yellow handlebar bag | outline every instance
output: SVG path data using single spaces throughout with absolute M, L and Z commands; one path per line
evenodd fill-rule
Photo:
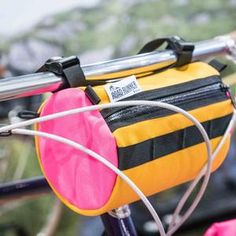
M 77 142 L 98 153 L 120 169 L 148 196 L 162 191 L 194 179 L 206 163 L 207 155 L 205 144 L 197 128 L 187 119 L 180 114 L 161 108 L 146 106 L 129 106 L 90 111 L 40 123 L 36 126 L 37 130 L 59 135 Z M 39 111 L 41 116 L 93 104 L 94 99 L 101 104 L 112 102 L 137 100 L 160 101 L 175 105 L 186 110 L 199 120 L 209 135 L 213 149 L 217 146 L 231 119 L 234 108 L 231 99 L 228 87 L 223 84 L 218 71 L 208 64 L 201 62 L 195 62 L 183 67 L 171 68 L 161 72 L 155 72 L 147 74 L 139 78 L 133 76 L 122 78 L 117 82 L 108 82 L 104 85 L 95 86 L 87 88 L 75 88 L 65 89 L 55 93 L 44 102 Z M 58 143 L 49 139 L 38 137 L 36 143 L 39 160 L 42 170 L 50 185 L 58 197 L 68 206 L 75 211 L 85 215 L 99 215 L 117 207 L 137 201 L 138 197 L 123 180 L 109 169 L 88 155 L 67 145 Z M 227 155 L 230 141 L 229 136 L 213 163 L 212 171 L 218 168 Z

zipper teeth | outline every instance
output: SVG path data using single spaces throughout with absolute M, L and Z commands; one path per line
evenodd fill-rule
M 178 101 L 182 101 L 189 97 L 193 96 L 192 95 L 196 96 L 193 98 L 199 97 L 203 96 L 201 95 L 203 94 L 207 96 L 209 96 L 209 94 L 213 93 L 217 90 L 221 88 L 220 85 L 221 84 L 216 84 L 212 85 L 198 89 L 194 90 L 195 91 L 184 92 L 179 94 L 164 98 L 162 98 L 159 100 L 164 102 L 167 101 L 174 100 L 178 99 Z M 211 90 L 208 89 L 210 88 Z
M 185 92 L 183 92 L 179 94 L 168 97 L 160 98 L 159 99 L 153 98 L 148 100 L 153 101 L 157 101 L 164 102 L 172 104 L 178 104 L 183 102 L 189 99 L 191 99 L 187 101 L 195 100 L 199 98 L 209 97 L 214 94 L 220 90 L 221 92 L 221 83 L 217 83 L 217 84 L 212 85 L 197 89 L 193 91 Z M 143 111 L 145 108 L 145 114 L 154 110 L 160 109 L 162 108 L 157 108 L 152 106 L 148 106 L 140 105 L 141 106 L 129 107 L 114 113 L 107 117 L 106 120 L 107 123 L 110 123 L 118 119 L 128 117 L 129 119 L 129 115 L 132 114 L 138 115 L 142 115 L 144 111 Z

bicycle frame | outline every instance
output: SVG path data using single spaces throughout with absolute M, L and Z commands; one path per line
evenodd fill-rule
M 114 80 L 119 79 L 121 70 L 123 76 L 135 74 L 136 75 L 146 72 L 163 68 L 176 62 L 177 60 L 176 54 L 170 50 L 165 50 L 163 51 L 156 51 L 149 53 L 141 54 L 130 57 L 127 57 L 105 62 L 82 66 L 82 68 L 86 78 L 91 79 L 94 77 L 108 78 Z M 35 95 L 53 91 L 60 87 L 63 82 L 62 78 L 52 73 L 43 72 L 22 76 L 5 78 L 0 81 L 0 101 L 10 100 L 11 99 Z M 0 185 L 0 203 L 2 203 L 17 198 L 35 196 L 50 192 L 50 189 L 44 177 L 38 177 L 33 179 L 21 180 L 16 182 L 8 183 Z M 205 59 L 220 55 L 225 56 L 229 55 L 235 58 L 236 50 L 236 40 L 229 35 L 227 36 L 222 36 L 209 40 L 194 43 L 195 47 L 193 54 L 192 61 Z M 101 216 L 104 224 L 107 235 L 119 236 L 120 235 L 129 235 L 133 236 L 137 235 L 130 214 L 128 206 L 125 206 Z

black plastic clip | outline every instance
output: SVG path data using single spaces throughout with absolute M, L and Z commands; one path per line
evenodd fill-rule
M 176 63 L 172 66 L 176 66 L 177 67 L 185 65 L 191 63 L 192 59 L 192 54 L 194 49 L 194 45 L 191 43 L 185 41 L 181 38 L 177 36 L 174 36 L 170 37 L 158 38 L 154 40 L 147 43 L 137 54 L 146 53 L 153 51 L 157 49 L 165 43 L 167 43 L 167 45 L 166 49 L 170 49 L 174 51 L 176 55 L 177 59 Z
M 11 130 L 6 131 L 0 132 L 0 137 L 7 137 L 11 135 L 12 135 L 12 134 Z M 6 126 L 6 124 L 0 124 L 0 128 Z
M 192 59 L 192 54 L 194 50 L 194 45 L 191 43 L 187 42 L 182 39 L 177 37 L 174 37 L 172 38 L 174 47 L 173 48 L 170 44 L 169 48 L 174 50 L 177 56 L 177 60 L 175 64 L 176 67 L 182 66 L 187 64 L 191 63 Z
M 230 86 L 226 85 L 227 84 L 222 83 L 220 87 L 223 92 L 225 92 L 226 96 L 231 99 L 231 103 L 232 103 L 235 109 L 236 109 L 236 103 L 235 98 L 232 93 Z
M 37 72 L 51 72 L 59 76 L 63 76 L 64 82 L 60 88 L 55 91 L 53 92 L 55 92 L 62 89 L 73 87 L 83 86 L 87 85 L 86 79 L 81 67 L 80 66 L 80 62 L 78 57 L 76 56 L 69 56 L 71 57 L 60 58 L 62 57 L 57 57 L 51 58 L 48 60 L 46 62 Z

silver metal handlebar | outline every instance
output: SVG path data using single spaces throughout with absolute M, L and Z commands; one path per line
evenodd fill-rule
M 103 62 L 82 66 L 83 72 L 88 80 L 94 78 L 113 79 L 134 74 L 137 75 L 146 72 L 162 68 L 176 62 L 177 60 L 175 53 L 170 50 L 166 50 L 162 51 L 156 51 L 149 53 L 141 54 Z M 53 73 L 44 72 L 42 73 L 36 73 L 22 76 L 5 78 L 0 81 L 0 101 L 8 100 L 16 98 L 30 96 L 40 94 L 47 92 L 55 91 L 63 82 L 62 78 L 53 74 Z M 236 44 L 234 39 L 230 36 L 220 36 L 213 39 L 194 43 L 195 47 L 192 59 L 193 61 L 202 60 L 219 55 L 235 57 L 235 52 Z

